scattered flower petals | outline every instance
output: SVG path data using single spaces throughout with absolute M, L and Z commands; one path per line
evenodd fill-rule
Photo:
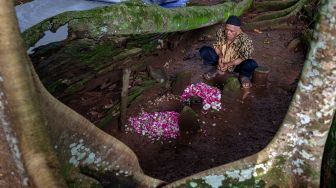
M 179 113 L 175 112 L 159 112 L 149 113 L 143 112 L 137 117 L 130 117 L 129 120 L 130 125 L 135 132 L 142 135 L 147 137 L 153 140 L 166 139 L 176 138 L 179 134 L 179 128 L 178 123 Z
M 164 102 L 172 101 L 173 100 L 180 101 L 180 98 L 178 96 L 168 93 L 166 94 L 161 96 L 153 100 L 148 101 L 148 104 L 151 105 L 156 105 L 154 106 L 160 105 Z
M 204 110 L 213 109 L 219 111 L 221 108 L 221 93 L 219 89 L 214 87 L 212 87 L 204 83 L 198 83 L 196 84 L 192 84 L 190 85 L 186 88 L 181 96 L 182 101 L 186 101 L 192 96 L 197 96 L 202 98 L 203 100 L 203 108 Z

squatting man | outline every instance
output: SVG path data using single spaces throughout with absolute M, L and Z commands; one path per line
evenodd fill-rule
M 254 71 L 258 66 L 258 65 L 251 57 L 253 50 L 254 50 L 252 42 L 248 35 L 241 30 L 241 23 L 240 19 L 236 16 L 230 16 L 227 20 L 225 26 L 217 31 L 217 39 L 213 46 L 214 47 L 205 46 L 200 49 L 200 54 L 203 60 L 203 63 L 209 65 L 217 66 L 217 70 L 214 72 L 209 72 L 203 75 L 205 79 L 209 80 L 218 75 L 223 75 L 227 73 L 236 73 L 239 75 L 239 79 L 241 83 L 242 88 L 248 88 L 252 87 L 251 78 Z

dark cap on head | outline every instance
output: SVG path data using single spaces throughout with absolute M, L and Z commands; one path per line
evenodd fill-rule
M 240 27 L 241 26 L 241 22 L 239 17 L 235 16 L 231 16 L 227 19 L 226 24 L 228 24 L 238 26 Z

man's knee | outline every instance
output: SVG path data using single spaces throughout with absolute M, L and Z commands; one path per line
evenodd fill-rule
M 241 64 L 241 69 L 246 70 L 254 71 L 254 68 L 255 70 L 258 66 L 257 62 L 255 60 L 251 59 L 248 59 L 244 60 Z
M 208 46 L 204 46 L 200 48 L 199 52 L 202 57 L 205 56 L 213 56 L 217 55 L 216 52 L 212 47 Z
M 254 67 L 257 68 L 258 66 L 257 62 L 255 60 L 251 59 L 247 59 L 243 61 L 242 64 L 242 65 L 250 67 Z
M 205 64 L 212 65 L 216 65 L 218 60 L 218 56 L 215 50 L 211 47 L 207 46 L 203 46 L 199 51 L 201 57 L 202 57 L 204 65 Z

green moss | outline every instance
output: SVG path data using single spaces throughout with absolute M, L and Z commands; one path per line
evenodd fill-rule
M 244 181 L 238 181 L 238 179 L 234 179 L 228 178 L 223 181 L 223 186 L 221 187 L 226 188 L 230 188 L 234 187 L 241 188 L 246 188 L 255 187 L 256 183 L 256 181 L 254 177 L 251 178 Z
M 44 35 L 44 31 L 51 30 L 56 30 L 61 26 L 68 23 L 70 30 L 76 33 L 82 33 L 85 38 L 92 38 L 99 39 L 104 35 L 127 34 L 141 34 L 158 33 L 182 31 L 190 30 L 211 25 L 225 20 L 229 14 L 239 15 L 245 10 L 250 7 L 252 0 L 245 0 L 238 4 L 230 2 L 212 6 L 192 7 L 187 7 L 175 9 L 165 9 L 158 6 L 147 6 L 121 3 L 122 4 L 83 11 L 78 11 L 66 12 L 45 20 L 29 29 L 22 34 L 28 48 L 34 44 Z
M 150 34 L 146 35 L 120 36 L 128 39 L 123 42 L 130 42 L 131 45 L 130 49 L 122 49 L 120 45 L 117 45 L 118 41 L 114 40 L 119 36 L 115 36 L 99 43 L 97 41 L 90 39 L 83 39 L 71 41 L 60 50 L 57 53 L 53 58 L 60 59 L 66 59 L 66 61 L 58 60 L 57 65 L 55 64 L 51 70 L 60 67 L 66 66 L 72 68 L 85 69 L 88 74 L 76 76 L 76 78 L 68 80 L 65 84 L 62 79 L 46 77 L 45 85 L 50 92 L 54 94 L 58 92 L 64 92 L 67 94 L 73 94 L 85 86 L 85 85 L 93 76 L 112 71 L 119 68 L 117 67 L 122 64 L 116 62 L 140 53 L 145 49 L 149 51 L 154 49 L 156 47 L 158 38 L 167 38 L 169 34 Z M 135 69 L 139 69 L 146 66 L 146 63 L 138 63 L 131 66 Z M 38 56 L 45 56 L 46 53 L 50 53 L 50 51 L 45 51 Z
M 80 84 L 75 84 L 73 85 L 72 85 L 65 90 L 65 93 L 70 94 L 70 95 L 75 93 L 81 89 L 82 87 L 82 85 Z
M 168 37 L 170 35 L 167 33 L 163 34 L 153 34 L 135 35 L 131 35 L 131 41 L 127 43 L 127 48 L 134 48 L 136 47 L 141 48 L 145 45 L 152 44 L 156 46 L 157 44 L 158 46 L 158 39 L 164 39 Z
M 188 132 L 197 133 L 200 129 L 200 124 L 197 120 L 198 116 L 196 112 L 188 106 L 184 106 L 183 110 L 180 112 L 180 116 L 178 122 L 179 128 L 182 134 L 186 133 L 184 132 Z
M 284 156 L 277 156 L 276 159 L 276 164 L 280 166 L 283 166 L 287 160 Z
M 305 163 L 302 167 L 303 170 L 305 174 L 311 178 L 311 179 L 315 179 L 315 180 L 320 178 L 320 171 L 314 171 L 312 167 L 306 164 Z
M 278 165 L 280 166 L 274 165 L 267 173 L 263 178 L 263 179 L 267 177 L 271 178 L 277 181 L 279 181 L 280 186 L 283 182 L 286 182 L 287 178 L 285 177 L 283 172 L 282 170 L 282 166 Z
M 60 86 L 65 84 L 61 82 L 63 81 L 62 80 L 58 80 L 54 82 L 51 84 L 47 84 L 46 86 L 47 90 L 51 93 L 55 93 Z
M 88 65 L 93 71 L 104 72 L 110 71 L 116 67 L 115 61 L 120 61 L 126 58 L 134 56 L 142 52 L 142 49 L 140 48 L 122 49 L 115 46 L 116 45 L 114 41 L 108 41 L 102 44 L 96 45 L 92 41 L 88 43 L 84 41 L 75 43 L 71 44 L 63 49 L 63 52 L 68 55 L 72 56 L 72 57 L 85 65 Z M 148 40 L 141 42 L 143 43 L 150 41 Z M 150 42 L 149 46 L 152 45 Z M 104 69 L 107 67 L 108 70 Z M 134 43 L 138 40 L 136 39 Z
M 99 121 L 100 122 L 95 123 L 96 127 L 100 128 L 101 129 L 105 127 L 111 123 L 111 122 L 119 120 L 118 119 L 118 117 L 114 116 L 113 115 L 112 111 L 108 111 L 106 114 L 106 116 Z M 115 109 L 119 111 L 119 106 L 118 109 Z M 120 103 L 117 104 L 120 105 Z
M 113 57 L 114 62 L 115 61 L 119 61 L 125 59 L 125 58 L 134 56 L 140 53 L 143 50 L 140 48 L 134 48 L 132 49 L 126 49 L 121 53 Z
M 227 78 L 224 83 L 223 91 L 236 91 L 240 89 L 240 83 L 238 79 L 239 78 L 237 78 L 233 76 L 228 78 Z
M 74 168 L 74 166 L 69 163 L 65 162 L 66 163 L 62 163 L 60 171 L 61 173 L 65 178 L 70 176 L 71 172 Z
M 258 180 L 254 178 L 253 177 L 247 180 L 239 182 L 238 179 L 234 179 L 226 177 L 222 182 L 221 188 L 252 188 L 250 187 L 259 188 L 264 188 L 266 187 L 266 183 L 262 180 Z M 187 180 L 186 183 L 178 187 L 185 188 L 183 187 L 192 188 L 196 187 L 199 188 L 212 188 L 211 185 L 207 184 L 205 180 L 203 179 L 194 179 L 190 180 Z
M 131 49 L 125 49 L 117 48 L 114 41 L 108 41 L 104 43 L 97 45 L 92 43 L 92 40 L 90 44 L 88 44 L 85 42 L 79 42 L 68 46 L 62 51 L 71 56 L 75 59 L 87 66 L 92 70 L 99 73 L 111 71 L 118 65 L 113 62 L 115 61 L 119 61 L 127 57 L 131 57 L 141 52 L 141 49 L 137 48 Z
M 146 90 L 152 87 L 156 84 L 156 81 L 154 80 L 148 80 L 144 81 L 144 82 L 142 86 L 136 86 L 132 88 L 131 89 L 129 93 L 128 98 L 129 103 L 131 103 L 133 101 L 139 96 Z
M 101 45 L 96 46 L 92 51 L 85 52 L 81 52 L 73 54 L 73 55 L 78 57 L 82 63 L 83 62 L 85 64 L 94 64 L 93 67 L 97 67 L 99 65 L 96 65 L 100 62 L 107 61 L 105 60 L 109 59 L 119 52 L 119 50 L 117 50 L 112 42 L 108 42 Z
M 256 180 L 255 188 L 265 188 L 266 186 L 266 185 L 265 181 L 261 180 Z
M 117 120 L 120 114 L 120 101 L 116 101 L 114 106 L 110 109 L 108 111 L 106 114 L 106 116 L 96 123 L 96 125 L 98 128 L 102 128 L 104 127 L 113 121 Z M 144 91 L 152 87 L 156 84 L 156 81 L 154 80 L 145 80 L 142 86 L 136 86 L 130 89 L 128 96 L 128 102 L 129 104 L 136 100 Z
M 155 41 L 156 42 L 151 42 L 142 46 L 142 48 L 145 54 L 146 52 L 146 54 L 152 51 L 157 47 L 158 43 Z
M 114 68 L 118 65 L 116 63 L 109 65 L 105 67 L 104 65 L 104 68 L 99 70 L 98 73 L 99 74 L 101 74 L 112 71 L 114 69 L 116 69 Z
M 102 185 L 96 180 L 86 176 L 80 174 L 79 169 L 74 167 L 74 166 L 69 163 L 65 162 L 66 163 L 62 163 L 60 171 L 61 173 L 65 179 L 66 183 L 69 188 L 102 188 Z

